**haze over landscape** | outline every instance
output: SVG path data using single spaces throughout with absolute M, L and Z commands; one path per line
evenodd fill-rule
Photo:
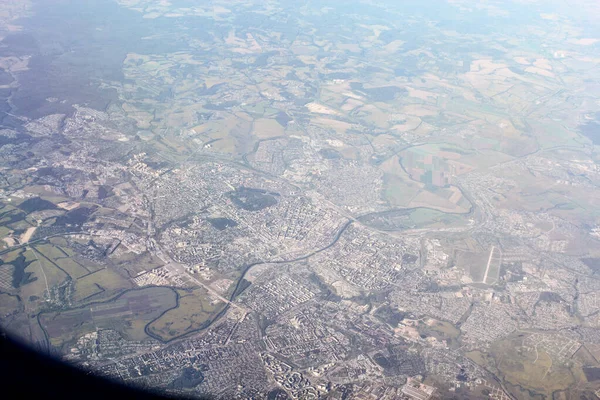
M 600 399 L 600 4 L 595 0 L 556 1 L 412 0 L 291 1 L 287 0 L 0 0 L 0 328 L 38 350 L 101 376 L 175 396 L 224 399 L 500 399 L 537 400 Z

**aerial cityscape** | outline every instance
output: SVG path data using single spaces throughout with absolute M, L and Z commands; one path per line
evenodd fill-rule
M 0 329 L 38 350 L 103 377 L 176 397 L 228 399 L 401 399 L 600 400 L 600 3 L 596 0 L 382 0 L 228 0 L 0 0 Z

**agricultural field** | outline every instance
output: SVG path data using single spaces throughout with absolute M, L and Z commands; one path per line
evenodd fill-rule
M 146 324 L 150 323 L 166 311 L 177 306 L 177 295 L 175 291 L 169 288 L 159 288 L 151 287 L 141 289 L 129 290 L 107 301 L 91 303 L 85 306 L 65 311 L 42 313 L 39 319 L 50 343 L 55 347 L 60 348 L 86 334 L 101 329 L 114 329 L 132 340 L 141 340 L 148 337 L 144 329 Z
M 428 186 L 443 187 L 452 185 L 454 177 L 473 171 L 474 167 L 461 162 L 462 157 L 470 154 L 461 149 L 455 148 L 447 146 L 426 145 L 409 148 L 400 154 L 400 162 L 402 166 L 410 175 L 413 180 L 418 181 Z
M 0 328 L 76 365 L 135 386 L 158 389 L 176 397 L 296 399 L 442 399 L 549 400 L 592 399 L 600 393 L 600 83 L 600 5 L 595 0 L 549 1 L 331 1 L 319 2 L 267 1 L 111 0 L 11 1 L 0 1 Z
M 562 391 L 579 382 L 585 382 L 585 380 L 581 366 L 554 358 L 545 351 L 528 351 L 520 348 L 521 338 L 511 338 L 494 344 L 491 353 L 496 365 L 495 366 L 506 382 L 525 391 L 551 396 L 553 392 Z
M 225 305 L 222 301 L 215 299 L 203 288 L 196 288 L 198 289 L 178 290 L 179 295 L 178 306 L 167 311 L 158 318 L 148 325 L 147 330 L 149 334 L 158 339 L 166 342 L 185 335 L 194 331 L 198 331 L 204 328 L 210 323 L 213 316 L 218 312 L 223 309 Z
M 21 311 L 20 308 L 20 300 L 17 296 L 6 293 L 0 293 L 0 318 L 5 318 L 9 316 L 17 313 Z
M 73 301 L 77 303 L 82 302 L 86 302 L 98 296 L 109 296 L 123 289 L 131 288 L 133 285 L 121 275 L 109 268 L 105 268 L 85 275 L 75 281 L 74 294 Z
M 466 223 L 460 214 L 451 214 L 439 211 L 432 208 L 408 208 L 404 209 L 368 214 L 360 217 L 360 221 L 365 224 L 385 231 L 399 231 L 413 229 L 436 228 L 448 228 L 458 226 L 464 226 Z

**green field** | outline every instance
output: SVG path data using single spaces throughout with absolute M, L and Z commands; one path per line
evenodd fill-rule
M 179 307 L 170 310 L 148 326 L 148 330 L 154 335 L 164 341 L 168 341 L 196 330 L 204 328 L 210 321 L 225 305 L 223 302 L 219 301 L 215 303 L 207 296 L 207 292 L 203 287 L 190 290 L 179 290 L 180 294 Z
M 106 268 L 80 278 L 76 280 L 75 287 L 74 302 L 81 302 L 86 301 L 95 295 L 102 293 L 105 295 L 109 295 L 123 289 L 131 288 L 131 283 L 119 274 L 111 269 Z
M 151 287 L 147 288 L 130 290 L 108 301 L 95 303 L 85 306 L 65 311 L 44 313 L 40 317 L 40 321 L 48 335 L 51 344 L 57 348 L 62 348 L 65 344 L 70 343 L 87 333 L 100 329 L 113 329 L 119 331 L 126 337 L 133 340 L 140 340 L 149 338 L 144 331 L 145 325 L 167 310 L 176 306 L 177 298 L 175 291 L 165 287 L 159 288 Z

